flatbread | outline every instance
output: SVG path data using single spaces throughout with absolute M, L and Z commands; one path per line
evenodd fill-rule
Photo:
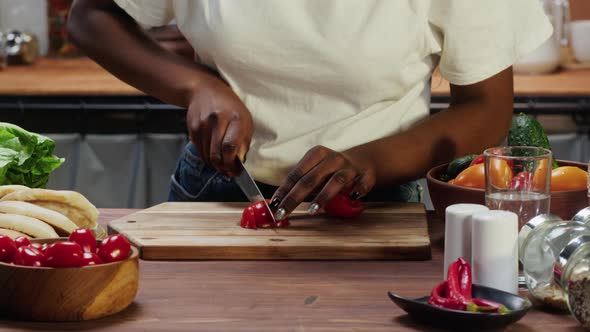
M 23 233 L 35 238 L 55 238 L 59 237 L 53 228 L 44 222 L 40 220 L 33 218 L 25 216 L 12 214 L 0 214 L 0 228 L 3 228 Z
M 64 235 L 68 235 L 76 229 L 77 225 L 64 215 L 58 212 L 28 202 L 18 201 L 0 201 L 0 213 L 6 213 L 27 216 L 41 220 L 55 228 L 58 233 L 62 233 Z
M 13 240 L 17 238 L 18 237 L 24 237 L 30 239 L 31 237 L 23 233 L 16 231 L 8 229 L 2 228 L 0 228 L 0 235 L 4 235 L 9 237 L 13 239 Z
M 0 201 L 25 201 L 60 213 L 67 217 L 79 227 L 93 229 L 97 223 L 98 215 L 98 211 L 95 206 L 90 203 L 84 196 L 77 192 L 73 191 L 60 191 L 36 188 L 36 189 L 19 190 L 3 197 Z
M 28 187 L 20 185 L 4 185 L 0 186 L 0 198 L 2 198 L 7 195 L 11 193 L 16 191 L 29 189 Z

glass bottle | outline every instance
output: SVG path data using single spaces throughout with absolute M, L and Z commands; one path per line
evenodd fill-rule
M 554 281 L 554 268 L 561 252 L 573 238 L 582 235 L 590 235 L 590 226 L 571 221 L 564 221 L 553 215 L 541 215 L 532 219 L 524 225 L 519 234 L 519 256 L 523 269 L 528 290 L 536 302 L 545 306 L 564 311 L 568 309 L 565 295 L 558 282 Z
M 590 207 L 587 207 L 583 209 L 576 213 L 572 219 L 573 221 L 584 224 L 590 224 Z
M 587 233 L 576 237 L 569 241 L 565 248 L 561 252 L 559 258 L 554 267 L 554 280 L 559 283 L 564 292 L 568 307 L 570 311 L 574 316 L 586 329 L 590 329 L 590 237 Z

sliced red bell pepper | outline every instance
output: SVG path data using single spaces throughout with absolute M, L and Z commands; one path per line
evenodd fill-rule
M 243 228 L 255 229 L 257 228 L 256 221 L 256 217 L 253 206 L 249 206 L 243 211 L 242 216 L 240 222 L 240 226 Z
M 289 223 L 288 218 L 286 218 L 278 222 L 274 221 L 271 211 L 266 207 L 268 206 L 261 201 L 252 204 L 243 211 L 242 216 L 240 222 L 240 226 L 244 228 L 254 229 L 261 228 L 275 228 L 288 227 Z
M 364 211 L 365 207 L 360 201 L 356 200 L 354 201 L 350 199 L 349 195 L 339 193 L 330 201 L 323 207 L 324 211 L 330 216 L 344 218 L 351 218 L 355 217 L 359 215 Z

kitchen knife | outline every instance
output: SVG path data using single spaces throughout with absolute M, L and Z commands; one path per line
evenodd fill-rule
M 267 202 L 251 176 L 245 168 L 242 162 L 237 158 L 237 163 L 238 167 L 239 175 L 235 176 L 234 180 L 244 193 L 250 202 L 254 203 L 262 201 L 265 205 L 268 210 L 271 211 L 271 215 L 274 223 L 276 223 L 274 216 Z

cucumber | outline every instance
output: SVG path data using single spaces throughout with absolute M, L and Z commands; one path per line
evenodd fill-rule
M 468 155 L 457 158 L 452 161 L 447 167 L 445 171 L 441 176 L 441 181 L 448 181 L 455 178 L 458 174 L 468 167 L 473 160 L 479 155 L 473 153 L 472 155 Z
M 513 117 L 507 140 L 507 144 L 510 146 L 527 146 L 540 147 L 551 150 L 551 147 L 548 139 L 540 123 L 534 117 L 521 113 L 514 117 Z M 553 155 L 552 168 L 557 168 L 558 165 Z

